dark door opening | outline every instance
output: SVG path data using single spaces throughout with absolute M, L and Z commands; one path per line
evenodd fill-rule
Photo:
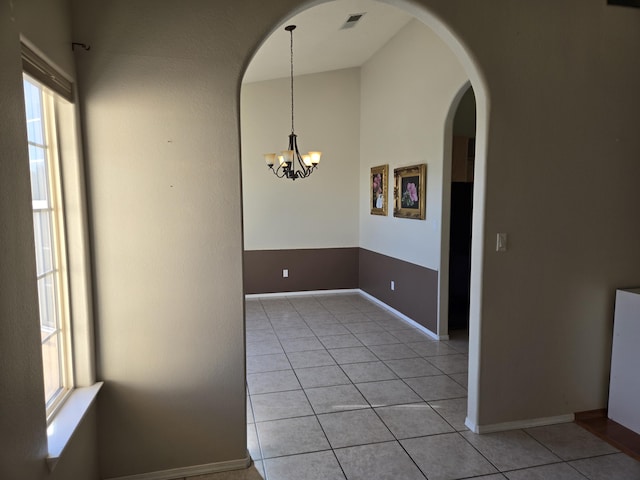
M 473 91 L 470 87 L 462 98 L 455 115 L 453 131 L 451 200 L 450 207 L 449 273 L 449 315 L 448 326 L 449 330 L 468 330 L 469 320 L 471 253 L 473 198 L 473 184 L 475 149 L 475 132 L 476 118 L 475 99 Z

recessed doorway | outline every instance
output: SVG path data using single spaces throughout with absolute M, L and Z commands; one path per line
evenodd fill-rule
M 468 332 L 469 322 L 471 255 L 473 198 L 475 156 L 476 104 L 473 90 L 470 86 L 461 99 L 454 118 L 452 144 L 449 254 L 448 327 L 450 335 L 453 331 Z

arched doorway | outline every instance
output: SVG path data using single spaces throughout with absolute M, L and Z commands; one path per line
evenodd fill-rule
M 382 2 L 399 8 L 409 13 L 432 29 L 444 41 L 461 63 L 476 93 L 478 108 L 478 126 L 476 150 L 476 187 L 474 192 L 473 235 L 471 278 L 470 285 L 470 322 L 469 335 L 470 339 L 469 358 L 469 384 L 468 424 L 472 430 L 477 418 L 478 391 L 477 387 L 479 358 L 479 330 L 480 314 L 479 303 L 481 287 L 481 246 L 484 200 L 484 171 L 485 161 L 484 154 L 486 142 L 487 122 L 487 98 L 481 72 L 454 32 L 426 10 L 399 0 Z M 443 304 L 441 287 L 439 302 L 438 334 L 444 337 L 449 329 L 443 323 L 447 317 L 446 308 Z M 451 135 L 450 123 L 452 118 L 443 119 L 445 135 Z M 444 207 L 442 211 L 443 219 L 449 212 Z M 441 257 L 445 254 L 445 250 L 441 244 L 440 253 Z M 446 272 L 440 271 L 441 276 L 445 276 Z M 460 100 L 457 96 L 454 103 Z M 301 188 L 299 184 L 295 188 Z

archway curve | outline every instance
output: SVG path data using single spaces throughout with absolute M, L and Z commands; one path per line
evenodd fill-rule
M 434 31 L 452 51 L 463 67 L 469 81 L 462 86 L 453 100 L 444 125 L 444 136 L 451 135 L 453 115 L 462 95 L 471 83 L 476 99 L 476 152 L 474 176 L 473 212 L 472 229 L 473 233 L 471 253 L 471 291 L 469 321 L 469 351 L 468 400 L 466 424 L 469 429 L 477 433 L 479 403 L 480 351 L 480 331 L 482 304 L 482 285 L 486 184 L 486 157 L 489 127 L 490 95 L 483 71 L 469 46 L 464 43 L 453 27 L 429 9 L 430 0 L 422 0 L 424 4 L 407 0 L 372 0 L 392 6 L 408 13 Z M 301 1 L 284 16 L 281 21 L 273 25 L 243 62 L 242 74 L 238 83 L 237 98 L 240 98 L 242 82 L 247 69 L 262 44 L 288 19 L 301 12 L 322 4 L 339 0 L 313 1 Z M 440 330 L 444 320 L 442 309 L 442 295 L 438 291 L 438 329 Z M 451 142 L 445 142 L 445 157 L 447 146 Z M 443 254 L 441 245 L 441 258 Z

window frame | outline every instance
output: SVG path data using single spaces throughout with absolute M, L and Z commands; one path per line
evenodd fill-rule
M 71 328 L 67 247 L 60 151 L 58 144 L 58 134 L 56 122 L 56 104 L 62 97 L 25 71 L 22 80 L 38 90 L 42 143 L 27 138 L 29 149 L 33 147 L 40 149 L 44 155 L 45 187 L 47 191 L 46 200 L 34 200 L 32 191 L 32 209 L 34 217 L 34 240 L 36 248 L 34 255 L 39 256 L 35 216 L 44 212 L 48 218 L 48 231 L 51 250 L 49 267 L 40 272 L 36 272 L 36 280 L 38 284 L 47 277 L 52 279 L 54 291 L 54 310 L 55 324 L 46 335 L 42 309 L 43 302 L 42 293 L 38 288 L 43 366 L 46 416 L 49 424 L 64 403 L 74 388 L 74 362 L 72 350 L 72 335 Z M 47 357 L 44 344 L 54 337 L 57 338 L 56 354 L 57 358 L 56 362 L 58 385 L 54 393 L 48 396 L 47 383 L 50 371 L 45 368 Z

